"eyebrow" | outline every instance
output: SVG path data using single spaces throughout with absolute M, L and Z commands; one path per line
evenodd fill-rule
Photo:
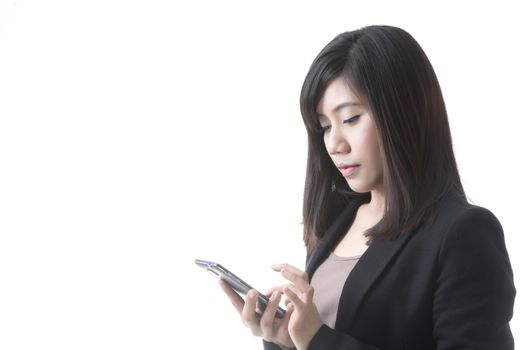
M 340 104 L 333 108 L 332 113 L 333 114 L 346 107 L 353 106 L 361 106 L 361 103 L 357 102 L 344 102 Z M 316 113 L 318 116 L 322 116 L 326 117 L 325 115 L 316 111 Z

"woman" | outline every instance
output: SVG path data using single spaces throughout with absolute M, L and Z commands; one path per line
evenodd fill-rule
M 444 101 L 435 73 L 424 52 L 410 34 L 398 28 L 385 26 L 372 26 L 338 35 L 318 55 L 307 74 L 301 93 L 301 111 L 308 134 L 309 145 L 303 209 L 305 243 L 307 248 L 306 272 L 286 264 L 274 265 L 291 284 L 272 289 L 269 305 L 260 317 L 256 313 L 256 293 L 250 293 L 244 301 L 222 282 L 222 286 L 251 332 L 263 338 L 266 349 L 444 349 L 514 349 L 509 323 L 512 316 L 515 293 L 512 273 L 501 226 L 495 216 L 486 209 L 467 203 L 456 165 Z M 283 292 L 287 300 L 287 313 L 283 319 L 273 318 Z

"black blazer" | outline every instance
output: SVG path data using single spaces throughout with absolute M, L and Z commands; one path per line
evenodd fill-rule
M 408 233 L 395 240 L 376 239 L 362 256 L 348 277 L 343 288 L 334 330 L 324 324 L 313 338 L 308 349 L 372 350 L 481 349 L 506 350 L 515 348 L 509 322 L 512 317 L 515 294 L 512 271 L 505 245 L 502 228 L 496 217 L 486 209 L 469 204 L 461 195 L 448 194 L 439 203 L 435 220 L 424 225 L 414 232 Z M 310 279 L 315 271 L 350 227 L 360 203 L 355 203 L 348 206 L 328 230 L 318 246 L 307 259 L 306 270 Z M 264 349 L 279 349 L 275 344 L 264 342 Z

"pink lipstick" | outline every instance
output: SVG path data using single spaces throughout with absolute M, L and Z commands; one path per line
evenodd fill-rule
M 359 166 L 360 165 L 350 165 L 342 164 L 337 166 L 338 168 L 341 172 L 344 177 L 346 177 L 350 176 L 355 173 L 355 172 Z

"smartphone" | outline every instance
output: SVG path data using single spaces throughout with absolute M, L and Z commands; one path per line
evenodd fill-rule
M 226 282 L 231 286 L 231 288 L 239 294 L 245 296 L 250 289 L 255 289 L 231 272 L 219 264 L 215 262 L 197 259 L 194 261 L 197 265 L 205 269 Z M 257 291 L 258 295 L 258 307 L 263 313 L 269 301 L 269 299 L 265 295 Z M 283 318 L 286 312 L 282 307 L 278 307 L 276 311 L 276 318 Z

